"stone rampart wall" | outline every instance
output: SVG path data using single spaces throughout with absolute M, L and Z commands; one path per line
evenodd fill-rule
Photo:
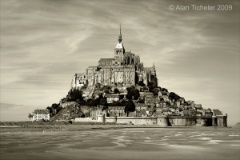
M 121 124 L 125 124 L 125 123 L 129 124 L 140 125 L 152 125 L 157 124 L 157 118 L 155 117 L 117 117 L 117 123 Z
M 98 120 L 93 120 L 92 118 L 88 117 L 86 118 L 75 118 L 75 122 L 98 122 Z
M 105 122 L 110 123 L 116 123 L 117 121 L 117 117 L 106 117 L 105 120 Z
M 191 126 L 196 125 L 196 117 L 186 116 L 171 116 L 167 118 L 169 119 L 169 125 L 172 126 Z
M 185 116 L 179 116 L 159 117 L 106 117 L 102 115 L 99 115 L 96 121 L 91 118 L 75 118 L 75 121 L 78 122 L 91 122 L 110 123 L 125 124 L 144 125 L 156 125 L 164 127 L 169 126 L 207 126 L 209 125 L 205 124 L 206 118 L 197 117 Z M 219 121 L 220 125 L 219 126 L 224 125 L 220 122 Z

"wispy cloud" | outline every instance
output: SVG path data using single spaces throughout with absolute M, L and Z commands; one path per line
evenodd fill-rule
M 160 85 L 198 102 L 211 107 L 215 103 L 232 108 L 232 116 L 240 116 L 233 112 L 235 107 L 240 105 L 239 100 L 231 98 L 240 94 L 239 88 L 239 55 L 239 2 L 224 0 L 220 2 L 216 0 L 187 1 L 172 0 L 166 1 L 152 0 L 148 1 L 142 0 L 120 0 L 116 1 L 110 0 L 40 0 L 36 1 L 30 0 L 1 0 L 0 22 L 1 36 L 1 102 L 31 105 L 38 103 L 45 107 L 51 103 L 56 102 L 66 94 L 70 86 L 71 78 L 75 72 L 84 72 L 87 66 L 96 64 L 100 57 L 113 57 L 113 50 L 116 45 L 120 22 L 122 24 L 123 40 L 126 49 L 139 54 L 146 67 L 155 63 Z M 228 12 L 208 11 L 189 11 L 185 12 L 169 10 L 169 5 L 185 5 L 198 4 L 207 5 L 226 4 L 234 5 L 233 10 Z M 227 95 L 223 101 L 220 95 Z

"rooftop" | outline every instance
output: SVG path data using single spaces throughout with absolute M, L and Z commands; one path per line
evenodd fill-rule
M 49 111 L 46 109 L 36 109 L 32 112 L 35 114 L 49 114 Z
M 218 109 L 213 109 L 213 114 L 217 116 L 218 115 L 222 115 L 222 112 Z
M 98 61 L 101 62 L 112 62 L 113 59 L 114 61 L 114 58 L 102 58 Z

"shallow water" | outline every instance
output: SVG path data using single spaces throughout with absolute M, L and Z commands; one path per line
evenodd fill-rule
M 100 130 L 96 129 L 81 131 L 61 131 L 21 132 L 1 132 L 0 137 L 0 160 L 7 160 L 12 159 L 16 160 L 57 159 L 70 160 L 74 159 L 91 160 L 99 159 L 106 160 L 115 159 L 119 160 L 123 159 L 140 160 L 153 159 L 164 160 L 175 160 L 179 159 L 190 160 L 240 160 L 240 133 L 239 128 L 212 128 L 205 128 L 126 128 L 108 129 Z

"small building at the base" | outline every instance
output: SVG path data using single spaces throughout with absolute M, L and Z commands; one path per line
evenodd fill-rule
M 50 119 L 50 114 L 48 110 L 46 109 L 35 109 L 33 112 L 32 121 L 49 121 Z

